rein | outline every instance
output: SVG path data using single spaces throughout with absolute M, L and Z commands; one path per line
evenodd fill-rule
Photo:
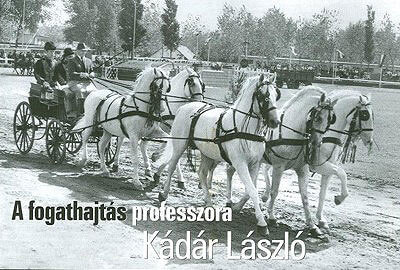
M 279 138 L 275 140 L 269 140 L 265 142 L 266 149 L 263 155 L 264 159 L 270 164 L 272 164 L 270 158 L 269 160 L 268 151 L 272 152 L 275 156 L 279 158 L 284 160 L 291 161 L 296 160 L 300 156 L 304 149 L 306 145 L 305 158 L 306 163 L 309 163 L 312 159 L 312 152 L 310 153 L 312 146 L 310 145 L 311 141 L 311 136 L 313 132 L 316 132 L 322 134 L 326 132 L 318 129 L 314 128 L 313 124 L 315 115 L 318 111 L 318 108 L 325 109 L 329 110 L 329 118 L 331 117 L 330 112 L 334 109 L 329 105 L 320 106 L 321 104 L 316 107 L 311 108 L 307 115 L 309 119 L 306 123 L 306 132 L 302 132 L 292 128 L 284 124 L 283 123 L 285 112 L 281 113 L 279 128 Z M 292 158 L 283 157 L 275 151 L 274 151 L 273 147 L 282 145 L 295 146 L 301 146 L 301 148 L 297 154 Z M 298 139 L 282 138 L 282 127 L 283 127 L 291 131 L 304 137 L 303 139 Z M 328 121 L 328 126 L 326 127 L 326 131 L 330 126 L 330 121 Z M 273 131 L 272 130 L 270 137 L 271 139 L 273 135 Z
M 368 114 L 368 118 L 362 118 L 359 112 L 367 111 L 360 108 L 363 106 L 368 106 L 372 103 L 365 103 L 367 104 L 362 104 L 355 107 L 346 115 L 346 120 L 352 113 L 353 115 L 352 119 L 350 123 L 349 130 L 343 130 L 343 131 L 335 129 L 329 128 L 327 130 L 347 136 L 344 145 L 340 139 L 335 137 L 325 137 L 322 139 L 322 143 L 330 143 L 335 145 L 335 146 L 329 156 L 325 161 L 320 164 L 313 164 L 313 166 L 320 166 L 324 164 L 329 161 L 332 157 L 336 146 L 343 147 L 343 149 L 339 156 L 341 156 L 341 161 L 343 164 L 350 160 L 353 164 L 355 162 L 355 158 L 357 147 L 356 145 L 352 145 L 351 152 L 352 153 L 348 152 L 351 145 L 354 137 L 356 137 L 364 131 L 373 131 L 373 128 L 362 128 L 362 121 L 366 121 L 369 120 L 369 112 Z M 359 127 L 357 130 L 356 128 L 357 119 L 358 121 Z M 349 159 L 349 154 L 351 155 Z

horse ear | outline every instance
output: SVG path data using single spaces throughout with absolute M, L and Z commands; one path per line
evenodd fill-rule
M 156 68 L 154 68 L 154 74 L 157 75 Z
M 338 100 L 339 99 L 336 99 L 331 102 L 331 107 L 333 107 L 337 104 Z
M 368 93 L 367 95 L 368 101 L 371 101 L 372 100 L 372 96 L 371 93 Z
M 262 84 L 264 80 L 264 74 L 261 74 L 259 78 L 259 84 Z
M 275 83 L 277 78 L 277 74 L 278 73 L 274 72 L 274 78 L 273 83 Z
M 321 104 L 325 102 L 326 98 L 326 94 L 324 93 L 323 93 L 320 98 L 319 104 L 320 103 Z

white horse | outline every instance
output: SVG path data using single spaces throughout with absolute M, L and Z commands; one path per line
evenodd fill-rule
M 370 97 L 366 97 L 355 91 L 334 91 L 327 96 L 336 104 L 333 108 L 334 110 L 334 116 L 329 127 L 323 137 L 321 143 L 317 149 L 313 160 L 309 165 L 304 165 L 302 170 L 307 171 L 309 166 L 313 171 L 322 175 L 317 214 L 318 227 L 329 231 L 329 227 L 326 220 L 322 215 L 322 211 L 328 183 L 332 175 L 336 175 L 341 181 L 341 194 L 334 197 L 337 205 L 341 204 L 348 195 L 347 184 L 347 177 L 346 173 L 339 165 L 338 159 L 344 145 L 343 137 L 347 136 L 351 140 L 355 140 L 361 138 L 364 144 L 371 150 L 373 139 L 373 121 L 372 117 L 373 113 L 370 104 Z M 275 171 L 275 167 L 273 167 L 272 187 L 268 211 L 271 219 L 276 221 L 273 215 L 273 209 L 275 200 L 278 193 L 279 185 L 281 177 L 274 177 Z M 265 172 L 267 187 L 263 198 L 268 198 L 270 192 L 268 171 Z M 360 115 L 369 115 L 363 119 Z
M 200 166 L 199 175 L 207 204 L 211 205 L 211 199 L 206 186 L 206 176 L 203 172 L 208 171 L 215 160 L 221 162 L 226 161 L 231 162 L 237 171 L 249 194 L 254 203 L 257 221 L 257 229 L 263 236 L 268 234 L 267 224 L 261 211 L 257 191 L 254 185 L 259 169 L 259 164 L 264 151 L 264 139 L 261 134 L 266 124 L 274 129 L 279 123 L 276 108 L 277 92 L 272 81 L 277 76 L 271 75 L 264 81 L 264 75 L 248 78 L 244 84 L 237 100 L 231 108 L 219 108 L 199 102 L 195 102 L 182 106 L 178 111 L 171 130 L 171 136 L 178 139 L 172 139 L 168 141 L 165 151 L 157 164 L 161 165 L 159 171 L 162 171 L 169 161 L 168 176 L 164 186 L 164 192 L 159 194 L 159 201 L 166 200 L 170 189 L 171 179 L 177 163 L 189 143 L 193 143 L 200 151 L 202 155 L 202 161 Z
M 344 160 L 349 153 L 348 149 L 360 139 L 368 149 L 368 153 L 371 152 L 373 144 L 373 129 L 374 121 L 370 95 L 366 96 L 357 91 L 344 90 L 346 91 L 336 91 L 330 94 L 330 98 L 337 100 L 337 104 L 334 108 L 336 116 L 336 123 L 329 128 L 323 139 L 323 143 L 318 152 L 318 159 L 311 167 L 313 171 L 321 174 L 321 181 L 318 207 L 316 216 L 318 221 L 318 226 L 323 229 L 329 232 L 329 227 L 327 222 L 322 213 L 328 184 L 332 176 L 335 175 L 341 180 L 341 195 L 335 196 L 334 200 L 336 205 L 341 204 L 348 195 L 347 184 L 347 173 L 338 165 L 341 153 Z
M 113 135 L 121 138 L 128 137 L 130 142 L 133 167 L 133 183 L 136 189 L 144 189 L 138 177 L 138 168 L 139 162 L 137 154 L 138 143 L 142 137 L 148 136 L 160 128 L 157 119 L 163 110 L 162 96 L 170 87 L 169 79 L 160 68 L 147 68 L 139 76 L 134 85 L 134 90 L 131 94 L 123 96 L 115 93 L 109 90 L 94 91 L 86 98 L 84 106 L 85 115 L 76 125 L 71 132 L 80 131 L 83 127 L 82 136 L 82 151 L 79 165 L 84 166 L 87 160 L 87 142 L 92 132 L 93 126 L 100 122 L 103 129 L 103 135 L 100 140 L 99 145 L 99 149 L 101 164 L 101 169 L 104 175 L 110 175 L 105 163 L 105 149 Z
M 193 101 L 202 101 L 205 89 L 205 85 L 197 72 L 190 68 L 185 68 L 170 80 L 171 88 L 163 97 L 163 101 L 166 108 L 161 115 L 164 121 L 160 125 L 159 127 L 153 130 L 153 133 L 148 135 L 147 138 L 156 137 L 167 137 L 176 114 L 178 108 L 187 103 Z M 147 148 L 148 142 L 143 140 L 139 143 L 144 163 L 146 176 L 151 176 L 151 165 L 147 153 Z M 119 159 L 119 155 L 123 140 L 121 137 L 118 141 L 114 162 L 112 168 L 113 171 L 118 171 Z M 177 165 L 178 182 L 178 186 L 182 188 L 184 187 L 184 181 L 179 162 Z M 157 174 L 155 177 L 157 183 Z M 158 151 L 163 151 L 163 148 Z
M 313 158 L 313 149 L 321 142 L 323 133 L 325 132 L 329 125 L 333 103 L 328 99 L 326 99 L 326 92 L 317 87 L 309 86 L 299 91 L 289 100 L 284 104 L 281 110 L 279 128 L 266 135 L 267 147 L 262 162 L 272 164 L 273 168 L 273 179 L 280 178 L 285 170 L 294 169 L 298 177 L 300 191 L 308 227 L 318 232 L 318 227 L 312 221 L 308 205 L 307 189 L 308 169 L 305 164 Z M 235 171 L 233 167 L 227 168 L 227 205 L 232 205 L 231 196 L 232 177 Z M 246 194 L 239 202 L 233 205 L 233 209 L 239 212 L 250 197 Z M 274 218 L 272 211 L 269 216 L 269 221 Z M 269 190 L 269 181 L 266 189 Z M 266 201 L 264 195 L 262 200 Z M 268 165 L 265 166 L 267 172 Z M 277 196 L 273 192 L 272 196 Z

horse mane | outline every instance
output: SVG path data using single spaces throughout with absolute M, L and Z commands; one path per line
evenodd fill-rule
M 282 106 L 281 111 L 285 111 L 291 106 L 306 96 L 309 96 L 313 94 L 321 95 L 325 93 L 327 93 L 321 89 L 321 88 L 313 86 L 307 86 L 298 92 Z
M 138 75 L 134 83 L 133 84 L 133 91 L 135 92 L 138 90 L 136 89 L 141 89 L 141 86 L 145 84 L 149 84 L 149 82 L 147 82 L 151 80 L 155 77 L 153 76 L 147 76 L 149 72 L 153 73 L 154 72 L 154 68 L 152 67 L 147 67 L 147 68 L 141 71 Z M 158 69 L 163 74 L 162 70 Z M 144 88 L 144 89 L 148 89 L 149 90 L 148 88 Z
M 246 95 L 247 94 L 251 92 L 250 90 L 246 92 L 245 90 L 249 88 L 250 89 L 251 89 L 255 88 L 255 84 L 258 82 L 259 78 L 259 76 L 253 76 L 246 79 L 239 92 L 238 97 L 232 106 L 232 108 L 237 108 L 238 105 L 241 101 Z

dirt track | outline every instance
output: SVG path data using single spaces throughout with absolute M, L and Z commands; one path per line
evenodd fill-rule
M 98 176 L 98 164 L 94 148 L 91 148 L 91 163 L 83 171 L 74 166 L 75 157 L 70 156 L 65 165 L 50 165 L 46 155 L 43 141 L 36 142 L 32 151 L 24 157 L 17 152 L 12 133 L 12 118 L 16 105 L 27 98 L 31 77 L 0 75 L 0 182 L 0 268 L 141 268 L 178 267 L 203 269 L 270 268 L 277 269 L 296 268 L 333 269 L 364 268 L 394 269 L 400 265 L 399 253 L 400 235 L 400 192 L 398 178 L 400 168 L 389 166 L 397 163 L 398 153 L 386 146 L 378 155 L 379 159 L 360 157 L 358 164 L 345 167 L 349 174 L 349 196 L 341 206 L 334 206 L 333 197 L 339 190 L 338 180 L 332 180 L 325 205 L 325 214 L 330 224 L 332 234 L 321 239 L 306 238 L 307 255 L 303 261 L 243 261 L 227 260 L 225 252 L 226 231 L 233 231 L 233 252 L 240 252 L 240 244 L 250 230 L 254 229 L 255 221 L 251 205 L 247 204 L 243 212 L 234 216 L 234 220 L 228 223 L 186 222 L 141 222 L 133 228 L 130 218 L 125 222 L 102 222 L 95 227 L 89 222 L 57 222 L 52 226 L 45 225 L 43 221 L 11 221 L 14 200 L 22 200 L 24 210 L 30 200 L 44 206 L 64 205 L 76 200 L 85 205 L 92 205 L 94 201 L 106 202 L 114 201 L 114 205 L 157 205 L 158 188 L 148 188 L 143 192 L 134 191 L 128 180 L 130 169 L 130 159 L 125 146 L 121 155 L 122 171 L 110 179 Z M 184 238 L 186 230 L 197 234 L 202 229 L 206 230 L 205 237 L 218 238 L 223 244 L 215 248 L 213 260 L 201 261 L 182 261 L 176 260 L 164 261 L 153 258 L 143 259 L 143 232 L 159 230 L 165 233 L 168 229 L 173 231 L 172 239 Z M 278 228 L 271 228 L 271 239 L 280 239 L 287 230 L 292 238 L 304 227 L 304 217 L 296 180 L 289 170 L 284 176 L 276 206 L 278 222 Z M 174 183 L 167 204 L 175 206 L 202 206 L 202 193 L 197 187 L 197 176 L 191 172 L 185 171 L 187 191 L 180 191 Z M 217 194 L 213 199 L 217 206 L 224 206 L 224 167 L 220 165 L 217 169 L 215 189 Z M 311 209 L 315 214 L 319 188 L 319 176 L 310 179 L 309 190 Z M 233 197 L 237 200 L 244 188 L 236 178 Z M 387 90 L 388 99 L 400 101 L 400 94 Z M 375 111 L 377 115 L 388 107 L 380 105 Z M 389 114 L 393 119 L 399 115 L 396 110 Z M 391 127 L 385 123 L 386 134 Z M 143 179 L 144 184 L 149 185 L 149 180 Z M 398 138 L 393 145 L 400 144 Z M 261 181 L 258 187 L 265 187 Z

